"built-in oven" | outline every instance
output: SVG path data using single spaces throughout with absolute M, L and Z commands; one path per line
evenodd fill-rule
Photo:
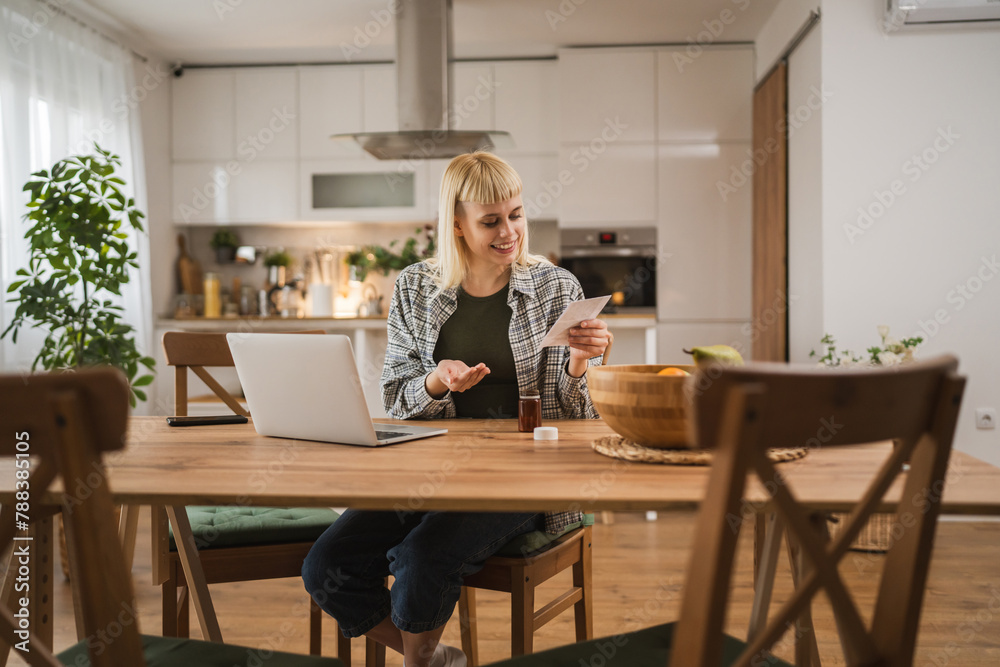
M 656 229 L 652 227 L 637 228 L 597 229 L 563 229 L 560 233 L 560 265 L 574 274 L 579 281 L 587 298 L 611 294 L 612 298 L 604 312 L 615 312 L 625 314 L 656 314 L 656 270 L 657 266 Z

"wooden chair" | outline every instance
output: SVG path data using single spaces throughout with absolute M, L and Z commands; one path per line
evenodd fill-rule
M 297 538 L 277 541 L 273 539 L 262 545 L 258 531 L 251 528 L 239 529 L 227 540 L 225 546 L 200 545 L 198 551 L 207 584 L 248 581 L 301 576 L 302 562 L 316 539 L 338 516 L 331 509 L 294 509 Z M 167 364 L 175 367 L 175 414 L 186 415 L 188 408 L 187 374 L 190 369 L 234 412 L 248 416 L 249 412 L 206 371 L 204 367 L 233 367 L 234 362 L 224 333 L 165 332 L 162 343 Z M 153 507 L 153 583 L 162 585 L 163 635 L 188 637 L 189 627 L 188 586 L 180 553 L 172 547 L 166 513 L 163 508 Z M 211 535 L 217 509 L 236 521 L 252 521 L 263 512 L 280 515 L 283 508 L 192 508 L 186 510 L 196 538 L 204 531 Z M 322 621 L 324 614 L 315 601 L 309 599 L 310 634 L 310 654 L 319 655 L 321 651 Z M 338 634 L 338 656 L 350 665 L 350 640 Z M 297 523 L 308 523 L 305 533 L 298 531 Z M 324 334 L 321 330 L 294 333 Z
M 459 603 L 460 627 L 463 648 L 470 667 L 479 666 L 475 588 L 503 592 L 511 594 L 511 655 L 518 656 L 532 653 L 534 632 L 571 607 L 574 611 L 576 641 L 585 641 L 593 638 L 592 561 L 592 527 L 588 524 L 572 530 L 556 539 L 545 550 L 528 552 L 524 555 L 497 555 L 488 559 L 483 569 L 465 579 Z M 572 583 L 570 587 L 541 608 L 535 612 L 535 588 L 566 569 L 572 569 Z
M 747 366 L 695 378 L 694 417 L 698 444 L 716 449 L 704 503 L 700 509 L 679 622 L 499 662 L 508 667 L 592 665 L 591 659 L 600 655 L 601 664 L 623 666 L 715 667 L 722 665 L 788 664 L 770 656 L 774 645 L 809 608 L 818 591 L 825 591 L 833 611 L 847 665 L 911 666 L 946 470 L 966 379 L 956 374 L 958 363 L 953 357 L 941 357 L 927 362 L 889 369 L 839 372 L 794 369 L 783 366 Z M 747 643 L 723 634 L 747 474 L 756 474 L 802 553 L 805 566 L 799 569 L 795 592 Z M 893 440 L 895 445 L 850 513 L 845 529 L 831 542 L 823 513 L 803 507 L 766 453 L 766 448 L 800 446 L 812 438 L 831 415 L 841 427 L 823 447 Z M 900 527 L 887 554 L 870 625 L 864 622 L 836 567 L 871 514 L 879 508 L 884 494 L 908 464 L 893 525 Z M 797 664 L 807 664 L 812 656 L 797 642 Z
M 72 495 L 62 492 L 76 616 L 84 640 L 56 656 L 44 646 L 45 642 L 33 634 L 27 640 L 30 651 L 21 654 L 30 665 L 51 667 L 88 664 L 97 667 L 142 667 L 152 660 L 158 665 L 185 667 L 209 664 L 242 664 L 251 649 L 186 639 L 140 636 L 134 615 L 135 603 L 125 559 L 112 520 L 112 503 L 106 477 L 93 472 L 101 469 L 102 454 L 123 449 L 128 411 L 128 389 L 124 376 L 117 370 L 104 368 L 54 375 L 0 375 L 0 405 L 4 406 L 3 425 L 8 434 L 27 433 L 23 441 L 34 459 L 29 478 L 29 507 L 40 512 L 42 495 L 52 492 L 53 479 L 60 477 L 62 489 L 87 488 L 87 494 Z M 0 614 L 0 641 L 8 647 L 22 640 L 14 632 L 20 627 L 11 610 L 17 595 L 7 588 Z M 343 667 L 337 659 L 274 653 L 274 660 L 290 667 Z M 0 551 L 25 543 L 15 541 L 14 507 L 5 504 L 0 525 Z M 14 437 L 0 438 L 0 457 L 24 457 Z M 32 616 L 32 629 L 41 617 Z

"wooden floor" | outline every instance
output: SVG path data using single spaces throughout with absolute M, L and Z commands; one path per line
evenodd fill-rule
M 916 666 L 1000 666 L 1000 523 L 974 522 L 943 522 L 940 526 L 924 608 Z M 668 621 L 676 617 L 694 524 L 693 513 L 661 513 L 657 521 L 647 522 L 642 515 L 616 514 L 616 523 L 594 527 L 595 631 L 599 637 Z M 225 641 L 259 650 L 248 652 L 248 664 L 266 650 L 306 651 L 307 641 L 305 594 L 299 579 L 212 586 Z M 479 591 L 480 649 L 484 663 L 509 656 L 509 604 L 507 596 Z M 145 512 L 140 529 L 134 572 L 141 631 L 158 635 L 160 626 L 159 589 L 150 585 L 148 516 Z M 728 628 L 733 635 L 745 636 L 751 598 L 751 561 L 749 531 L 743 531 Z M 850 555 L 842 570 L 849 586 L 858 593 L 859 604 L 867 604 L 873 599 L 882 557 L 859 553 Z M 56 645 L 62 647 L 75 642 L 69 585 L 56 576 Z M 824 666 L 844 664 L 825 609 L 814 610 Z M 556 646 L 573 640 L 571 616 L 563 616 L 542 629 L 536 637 L 537 649 Z M 780 602 L 789 592 L 787 565 L 781 565 L 775 601 Z M 334 624 L 328 621 L 325 626 L 324 649 L 328 655 L 335 651 Z M 457 621 L 452 619 L 444 635 L 444 642 L 459 646 Z M 355 665 L 363 664 L 361 640 L 355 640 Z M 399 656 L 389 655 L 388 665 L 402 665 Z M 26 664 L 14 656 L 10 664 Z M 780 656 L 790 658 L 789 651 L 778 651 Z M 539 595 L 538 606 L 547 602 Z

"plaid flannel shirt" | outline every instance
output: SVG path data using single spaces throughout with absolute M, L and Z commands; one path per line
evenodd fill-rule
M 584 298 L 578 280 L 566 270 L 546 262 L 526 266 L 515 265 L 512 271 L 507 304 L 512 310 L 509 334 L 520 391 L 536 387 L 541 393 L 543 418 L 550 419 L 597 418 L 586 384 L 586 376 L 574 379 L 567 370 L 570 355 L 568 346 L 540 348 L 539 343 L 570 302 Z M 439 399 L 432 398 L 425 389 L 425 377 L 437 368 L 433 355 L 441 327 L 455 311 L 458 303 L 457 287 L 438 292 L 430 268 L 423 262 L 406 267 L 397 278 L 388 317 L 388 342 L 380 386 L 385 409 L 391 417 L 399 419 L 456 418 L 456 409 L 450 392 Z M 545 531 L 555 533 L 582 519 L 579 511 L 546 513 Z M 600 365 L 602 357 L 589 359 L 588 365 Z M 496 415 L 500 417 L 513 417 L 517 415 Z

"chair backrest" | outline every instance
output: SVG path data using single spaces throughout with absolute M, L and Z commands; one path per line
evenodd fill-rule
M 0 405 L 4 406 L 2 425 L 5 434 L 0 456 L 26 461 L 25 454 L 31 454 L 28 507 L 35 517 L 44 509 L 40 501 L 58 475 L 65 490 L 86 489 L 86 494 L 62 493 L 62 507 L 72 574 L 86 637 L 101 637 L 106 629 L 116 624 L 123 632 L 111 642 L 93 642 L 90 658 L 94 667 L 144 665 L 141 643 L 135 623 L 120 623 L 122 610 L 134 610 L 133 592 L 117 533 L 106 477 L 102 474 L 101 453 L 123 449 L 129 402 L 129 388 L 123 375 L 113 368 L 86 369 L 73 373 L 0 376 Z M 5 499 L 0 527 L 0 552 L 5 552 L 15 538 L 14 505 Z M 61 665 L 35 636 L 29 639 L 31 665 Z M 18 625 L 9 608 L 0 606 L 0 636 L 12 637 Z
M 789 532 L 799 542 L 810 569 L 792 596 L 752 641 L 736 665 L 758 664 L 820 590 L 825 590 L 834 613 L 847 664 L 877 664 L 889 667 L 911 665 L 938 514 L 940 499 L 965 382 L 956 372 L 958 361 L 947 355 L 923 363 L 878 370 L 830 371 L 763 364 L 698 372 L 691 384 L 695 430 L 699 445 L 716 449 L 705 501 L 701 507 L 679 624 L 675 636 L 671 667 L 720 665 L 722 633 L 739 528 L 745 484 L 748 473 L 757 475 Z M 768 447 L 811 446 L 820 436 L 823 447 L 894 440 L 894 447 L 855 506 L 836 540 L 829 542 L 824 519 L 797 503 L 787 480 L 767 457 Z M 870 626 L 864 622 L 836 567 L 905 464 L 910 463 L 893 525 L 902 528 L 893 532 Z
M 233 367 L 234 363 L 225 333 L 205 333 L 170 331 L 163 334 L 162 344 L 167 364 L 175 367 L 174 390 L 174 413 L 178 416 L 186 416 L 188 411 L 187 370 L 191 370 L 231 409 L 237 414 L 249 416 L 249 412 L 213 377 L 206 371 L 204 367 Z M 289 333 L 324 334 L 324 330 L 309 330 Z

